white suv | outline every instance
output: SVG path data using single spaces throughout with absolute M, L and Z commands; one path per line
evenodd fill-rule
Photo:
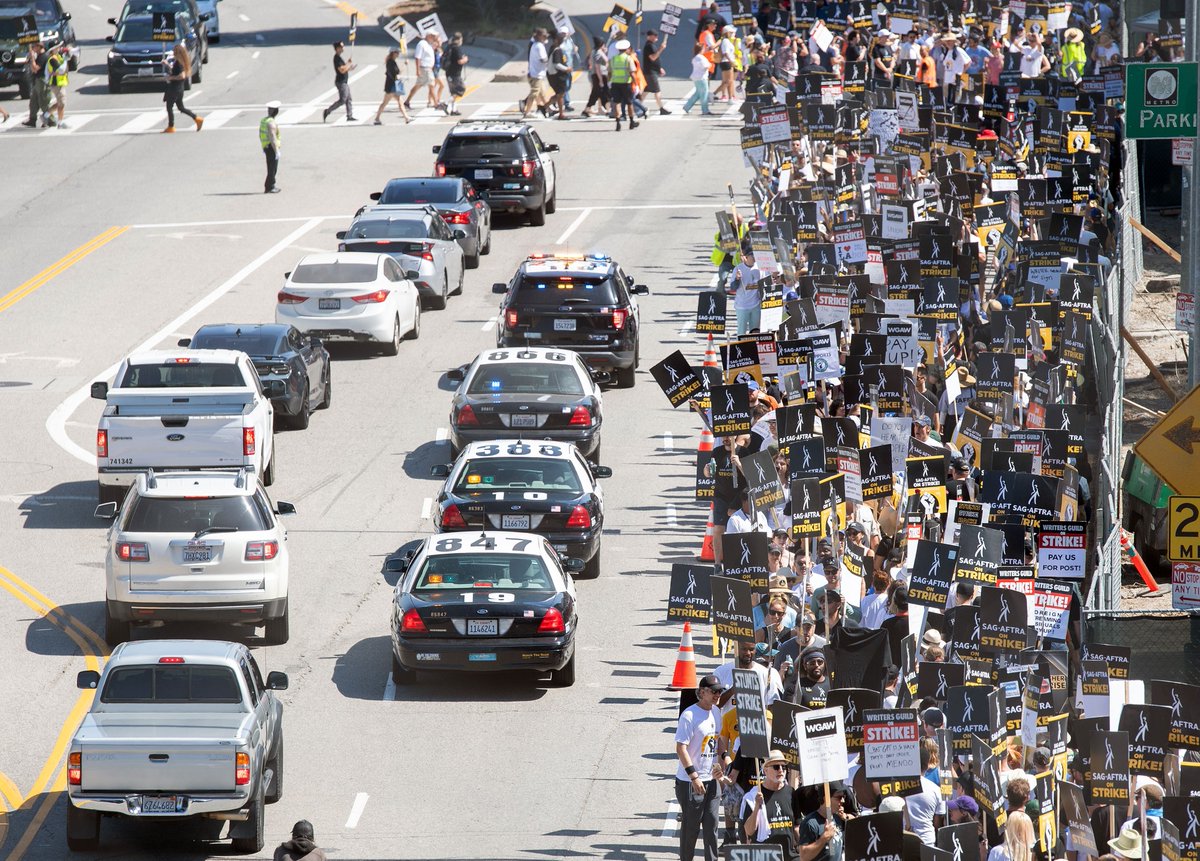
M 287 535 L 278 515 L 295 514 L 294 506 L 283 502 L 273 505 L 258 476 L 246 470 L 179 471 L 156 473 L 150 471 L 138 475 L 118 513 L 115 502 L 104 503 L 96 509 L 97 516 L 115 519 L 107 535 L 106 576 L 106 640 L 111 647 L 129 639 L 131 623 L 146 621 L 200 621 L 265 625 L 266 640 L 279 644 L 288 641 L 288 566 Z

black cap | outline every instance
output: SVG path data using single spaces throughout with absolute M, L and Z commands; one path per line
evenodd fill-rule
M 924 710 L 921 714 L 922 721 L 927 724 L 935 728 L 942 728 L 945 724 L 945 716 L 941 710 L 933 707 Z
M 724 687 L 720 681 L 715 675 L 709 674 L 701 678 L 698 684 L 698 689 L 708 689 L 719 693 L 723 691 Z
M 314 832 L 312 824 L 306 820 L 300 820 L 295 823 L 292 829 L 292 838 L 298 838 L 312 840 L 314 839 Z

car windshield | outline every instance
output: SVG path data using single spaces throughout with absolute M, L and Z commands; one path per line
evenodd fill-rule
M 492 364 L 480 366 L 473 376 L 467 390 L 469 394 L 512 394 L 517 393 L 559 395 L 584 395 L 583 387 L 574 369 L 569 364 L 531 363 L 516 363 Z
M 315 264 L 301 264 L 292 272 L 291 281 L 298 284 L 329 284 L 352 283 L 368 283 L 376 280 L 377 268 L 376 263 L 362 263 L 335 262 Z
M 611 278 L 595 278 L 550 274 L 542 275 L 525 275 L 520 281 L 514 300 L 517 305 L 547 306 L 556 307 L 563 304 L 583 304 L 599 306 L 610 306 L 619 304 Z
M 283 336 L 278 333 L 258 330 L 245 333 L 231 333 L 201 332 L 191 341 L 190 349 L 222 349 L 237 350 L 253 356 L 272 356 L 279 355 L 287 351 Z
M 360 239 L 419 239 L 428 238 L 429 230 L 424 218 L 392 218 L 364 220 L 352 224 L 346 235 L 347 240 Z
M 151 19 L 137 18 L 127 20 L 120 25 L 115 41 L 119 43 L 124 42 L 146 42 L 153 41 L 153 27 Z M 161 44 L 169 46 L 171 42 L 164 42 Z M 179 29 L 177 20 L 177 39 Z
M 22 29 L 21 19 L 16 17 L 0 17 L 0 40 L 8 42 L 16 41 L 20 34 Z
M 127 2 L 123 10 L 123 16 L 138 14 L 148 14 L 155 11 L 177 11 L 182 10 L 190 12 L 191 6 L 188 0 L 148 0 L 148 2 Z
M 553 580 L 539 557 L 525 554 L 504 554 L 489 553 L 480 555 L 452 554 L 427 557 L 414 581 L 413 591 L 455 591 L 486 590 L 554 590 Z
M 457 135 L 448 137 L 442 146 L 441 155 L 446 158 L 458 159 L 503 158 L 525 158 L 525 148 L 519 137 L 513 133 L 504 135 Z
M 544 459 L 525 457 L 506 458 L 502 457 L 474 458 L 467 462 L 454 489 L 461 492 L 495 491 L 517 489 L 570 491 L 578 493 L 581 489 L 578 477 L 570 462 L 564 459 L 548 458 Z
M 227 363 L 208 363 L 191 360 L 184 362 L 167 362 L 160 364 L 135 364 L 128 367 L 117 387 L 122 388 L 226 387 L 243 387 L 247 384 L 238 365 Z
M 177 664 L 121 667 L 112 671 L 107 678 L 101 696 L 101 702 L 108 703 L 240 703 L 242 698 L 240 688 L 233 670 L 222 666 L 192 666 Z
M 458 181 L 428 181 L 409 181 L 388 183 L 381 196 L 379 203 L 388 205 L 438 203 L 454 203 L 460 198 Z
M 0 2 L 0 10 L 7 12 L 11 10 L 19 10 L 23 13 L 32 8 L 39 27 L 55 21 L 59 18 L 57 6 L 54 0 L 20 0 L 20 2 Z M 5 33 L 4 22 L 0 22 L 0 33 Z
M 144 496 L 136 496 L 122 528 L 124 532 L 169 533 L 181 533 L 191 536 L 204 530 L 219 530 L 208 534 L 219 540 L 221 534 L 228 531 L 247 531 L 260 532 L 271 528 L 267 514 L 252 497 L 239 495 L 230 497 L 173 498 Z

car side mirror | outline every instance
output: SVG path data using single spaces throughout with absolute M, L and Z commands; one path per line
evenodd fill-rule
M 446 376 L 449 381 L 461 383 L 465 378 L 465 372 L 463 368 L 459 367 L 447 371 Z
M 268 673 L 266 684 L 267 690 L 278 691 L 287 690 L 289 685 L 288 677 L 286 673 L 279 671 L 272 671 Z
M 508 288 L 507 284 L 502 282 L 497 282 L 492 284 L 492 291 L 494 294 L 498 294 L 502 295 L 506 293 Z
M 409 551 L 400 556 L 391 556 L 386 559 L 384 565 L 384 571 L 388 573 L 403 574 L 407 571 L 415 555 L 413 551 Z
M 114 42 L 114 37 L 113 35 L 109 35 L 104 38 L 108 42 Z M 114 19 L 109 19 L 110 22 L 114 22 Z M 114 25 L 115 27 L 115 22 Z
M 106 400 L 108 391 L 108 383 L 103 381 L 102 381 L 92 383 L 90 391 L 92 399 Z
M 413 269 L 407 269 L 404 273 L 406 279 L 412 281 L 417 281 L 420 277 L 420 271 Z
M 562 560 L 564 569 L 574 573 L 581 572 L 585 569 L 586 565 L 583 559 L 573 558 L 567 558 Z
M 191 343 L 192 338 L 182 338 L 177 341 L 177 345 L 180 347 L 189 347 Z
M 262 383 L 263 393 L 270 398 L 276 398 L 283 397 L 285 393 L 285 383 L 281 380 L 269 380 Z
M 461 229 L 456 229 L 453 231 L 453 235 L 456 240 L 466 238 L 466 232 Z
M 339 240 L 344 240 L 346 237 L 347 231 L 337 231 L 335 234 L 335 238 Z
M 66 21 L 72 20 L 72 14 L 69 12 L 64 12 L 62 15 L 63 20 Z
M 100 677 L 99 671 L 91 670 L 80 671 L 77 675 L 77 688 L 87 690 L 97 688 Z
M 557 152 L 561 150 L 558 144 L 550 143 L 543 146 L 544 151 L 549 152 Z
M 377 201 L 381 200 L 382 192 L 374 192 L 369 195 L 370 200 Z
M 440 153 L 441 147 L 441 145 L 434 145 L 430 148 L 434 154 Z
M 211 13 L 203 13 L 199 16 L 201 21 L 208 21 L 213 17 Z
M 613 377 L 610 371 L 598 369 L 590 369 L 591 379 L 598 384 L 607 384 L 612 382 Z
M 650 291 L 647 285 L 641 284 L 636 284 L 631 288 L 631 292 L 636 295 L 649 295 Z
M 322 347 L 323 344 L 320 338 L 316 336 L 312 336 L 309 340 L 309 344 L 312 348 L 316 349 Z
M 112 17 L 111 17 L 107 19 L 107 23 L 111 25 L 116 26 L 117 22 L 116 18 Z
M 446 464 L 436 464 L 431 467 L 431 477 L 440 478 L 444 479 L 449 477 L 450 466 Z
M 602 478 L 611 478 L 613 474 L 612 467 L 596 465 L 591 467 L 591 471 L 594 477 L 599 479 Z
M 118 509 L 118 503 L 111 501 L 96 505 L 94 513 L 95 517 L 103 519 L 111 519 L 116 516 Z
M 292 503 L 281 501 L 276 502 L 276 514 L 284 516 L 297 514 L 297 508 Z

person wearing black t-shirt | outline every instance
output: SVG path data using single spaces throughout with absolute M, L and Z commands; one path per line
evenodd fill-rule
M 748 100 L 760 103 L 769 104 L 774 101 L 774 80 L 771 66 L 766 62 L 763 48 L 756 48 L 752 55 L 752 64 L 746 69 L 745 78 L 745 91 Z
M 843 781 L 833 781 L 829 783 L 830 810 L 823 805 L 805 817 L 799 828 L 799 843 L 801 847 L 808 850 L 809 861 L 831 861 L 842 857 L 845 823 L 844 806 L 847 789 Z
M 883 28 L 877 35 L 877 40 L 871 51 L 872 62 L 871 67 L 872 77 L 883 80 L 892 80 L 895 67 L 895 57 L 891 45 L 891 32 Z
M 761 844 L 775 844 L 781 847 L 785 861 L 799 861 L 799 831 L 797 824 L 795 793 L 785 780 L 787 763 L 782 751 L 772 750 L 765 761 L 763 780 L 759 787 L 750 790 L 743 799 L 741 812 L 744 819 L 744 830 L 749 842 Z
M 348 80 L 349 72 L 355 68 L 356 64 L 343 59 L 344 43 L 340 41 L 333 42 L 334 55 L 332 63 L 335 74 L 335 86 L 338 99 L 323 111 L 323 123 L 327 120 L 330 114 L 344 104 L 346 111 L 346 117 L 348 122 L 356 121 L 352 111 L 352 101 Z

